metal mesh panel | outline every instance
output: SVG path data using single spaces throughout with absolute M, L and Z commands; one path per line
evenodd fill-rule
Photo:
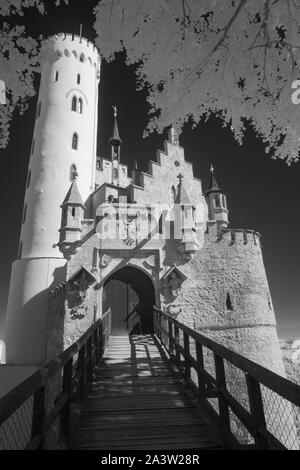
M 224 360 L 224 365 L 226 381 L 226 387 L 229 392 L 244 408 L 250 412 L 250 405 L 248 395 L 247 384 L 245 374 L 241 369 L 239 369 L 228 361 Z
M 32 396 L 22 404 L 0 427 L 0 450 L 23 450 L 26 446 L 30 440 L 31 436 L 32 421 L 33 411 L 33 396 Z
M 300 442 L 300 409 L 284 398 L 261 384 L 262 394 L 267 428 L 284 446 L 291 450 L 298 450 Z
M 239 419 L 233 412 L 230 408 L 229 412 L 230 422 L 230 427 L 231 431 L 235 437 L 241 445 L 245 445 L 254 444 L 254 439 L 247 429 Z

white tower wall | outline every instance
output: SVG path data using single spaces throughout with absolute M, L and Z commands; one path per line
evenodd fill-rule
M 70 186 L 71 168 L 75 163 L 79 175 L 78 187 L 84 202 L 94 189 L 95 180 L 97 130 L 98 88 L 100 73 L 100 56 L 94 45 L 85 39 L 73 35 L 61 34 L 50 39 L 45 62 L 42 70 L 33 140 L 28 172 L 28 184 L 25 192 L 23 217 L 20 241 L 20 259 L 14 262 L 12 272 L 5 328 L 6 358 L 8 363 L 42 363 L 45 358 L 45 318 L 48 308 L 48 289 L 64 279 L 64 269 L 65 261 L 57 246 L 61 219 L 61 205 Z M 77 111 L 72 111 L 72 96 L 82 100 L 82 112 L 79 112 L 79 100 Z M 74 132 L 78 135 L 78 148 L 73 150 L 72 145 Z M 77 82 L 79 74 L 81 83 Z

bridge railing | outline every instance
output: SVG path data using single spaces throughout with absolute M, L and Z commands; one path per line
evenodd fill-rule
M 156 335 L 173 361 L 183 373 L 186 384 L 192 387 L 196 393 L 199 407 L 206 412 L 217 427 L 226 445 L 231 448 L 282 449 L 299 449 L 300 439 L 300 386 L 265 368 L 184 325 L 168 314 L 154 308 L 154 330 Z
M 83 336 L 62 353 L 26 379 L 0 399 L 0 450 L 35 450 L 64 448 L 70 436 L 72 425 L 79 413 L 85 398 L 91 386 L 94 368 L 101 360 L 108 341 L 111 329 L 111 313 L 109 309 L 105 314 L 90 327 Z

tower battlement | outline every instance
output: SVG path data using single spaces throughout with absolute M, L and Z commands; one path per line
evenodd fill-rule
M 87 60 L 90 57 L 93 62 L 100 63 L 101 57 L 98 48 L 89 40 L 83 37 L 74 34 L 66 33 L 59 33 L 49 38 L 50 40 L 52 39 L 57 47 L 63 46 L 67 49 L 70 54 L 70 58 L 72 52 L 80 53 L 85 52 L 88 54 Z
M 248 229 L 225 229 L 220 232 L 218 236 L 219 240 L 228 241 L 230 245 L 234 244 L 253 245 L 261 247 L 261 236 L 258 232 Z

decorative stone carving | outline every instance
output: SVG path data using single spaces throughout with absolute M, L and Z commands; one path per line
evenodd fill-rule
M 112 257 L 106 254 L 104 254 L 101 258 L 100 265 L 101 263 L 101 267 L 106 267 L 111 263 L 112 259 Z
M 169 301 L 177 297 L 182 284 L 185 280 L 187 278 L 176 266 L 172 266 L 165 274 L 161 279 L 162 289 L 166 300 Z
M 70 277 L 67 283 L 66 288 L 66 297 L 68 302 L 68 306 L 71 310 L 71 314 L 72 318 L 73 318 L 79 314 L 81 317 L 85 315 L 87 309 L 82 309 L 81 305 L 85 298 L 86 299 L 89 287 L 97 280 L 85 267 L 81 267 L 74 275 Z

